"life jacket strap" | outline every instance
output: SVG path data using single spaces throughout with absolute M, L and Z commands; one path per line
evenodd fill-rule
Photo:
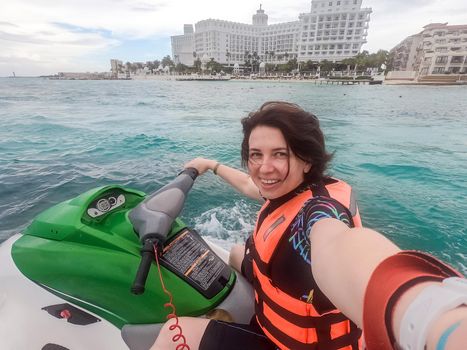
M 260 288 L 259 283 L 255 278 L 255 286 L 258 287 L 256 291 L 258 299 L 256 303 L 260 310 L 259 311 L 263 312 L 262 307 L 263 303 L 266 303 L 272 310 L 283 318 L 299 327 L 306 328 L 311 328 L 328 329 L 333 324 L 343 322 L 348 320 L 341 312 L 327 313 L 322 315 L 310 316 L 312 315 L 302 316 L 297 314 L 276 303 Z

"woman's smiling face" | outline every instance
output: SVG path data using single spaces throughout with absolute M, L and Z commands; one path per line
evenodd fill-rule
M 261 125 L 253 129 L 250 135 L 249 140 L 248 167 L 249 173 L 253 181 L 259 189 L 263 197 L 267 199 L 273 199 L 278 198 L 288 193 L 301 184 L 304 180 L 304 174 L 310 170 L 311 165 L 300 159 L 291 151 L 281 131 L 277 128 Z

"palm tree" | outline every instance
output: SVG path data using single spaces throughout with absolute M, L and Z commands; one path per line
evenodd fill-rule
M 368 61 L 369 53 L 367 50 L 365 50 L 355 56 L 355 65 L 354 72 L 356 73 L 359 66 L 363 68 L 367 65 Z
M 253 74 L 255 71 L 255 67 L 258 68 L 259 64 L 259 58 L 260 58 L 256 51 L 254 51 L 252 57 L 253 59 L 252 64 L 253 70 Z M 257 72 L 260 69 L 256 69 Z
M 227 49 L 226 54 L 226 55 L 228 63 L 228 67 L 230 67 L 230 60 L 231 54 Z
M 333 66 L 333 63 L 325 59 L 320 62 L 320 71 L 327 73 L 328 73 L 332 70 Z
M 206 64 L 206 68 L 210 70 L 212 74 L 213 73 L 217 73 L 221 72 L 223 67 L 222 66 L 221 64 L 214 60 L 214 58 L 211 58 L 209 62 Z
M 174 63 L 169 55 L 165 56 L 162 60 L 162 64 L 165 68 L 165 66 L 171 67 L 174 67 L 175 66 Z
M 251 57 L 252 57 L 249 51 L 247 49 L 244 54 L 244 59 L 245 61 L 244 66 L 247 67 L 251 67 Z
M 269 51 L 269 54 L 272 61 L 274 61 L 275 56 L 275 52 L 273 51 Z
M 146 66 L 149 70 L 152 75 L 154 69 L 155 69 L 154 63 L 150 61 L 147 61 L 146 64 Z
M 200 59 L 199 60 L 199 56 L 194 62 L 194 65 L 193 65 L 196 72 L 200 72 L 201 71 L 201 67 L 202 63 Z

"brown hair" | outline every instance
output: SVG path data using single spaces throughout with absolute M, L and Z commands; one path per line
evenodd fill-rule
M 248 161 L 249 153 L 249 141 L 250 135 L 253 129 L 258 126 L 267 126 L 279 129 L 282 133 L 290 150 L 300 159 L 311 164 L 311 170 L 305 174 L 305 182 L 312 184 L 322 180 L 329 161 L 330 161 L 333 155 L 326 152 L 324 136 L 320 128 L 318 118 L 311 113 L 307 112 L 297 105 L 292 103 L 277 101 L 265 102 L 257 111 L 251 113 L 241 121 L 243 128 L 244 137 L 242 143 L 241 151 L 242 165 L 246 166 Z

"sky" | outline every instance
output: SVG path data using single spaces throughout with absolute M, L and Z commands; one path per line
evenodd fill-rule
M 3 0 L 0 9 L 0 76 L 9 76 L 15 72 L 17 76 L 33 76 L 55 74 L 59 72 L 102 72 L 110 70 L 110 59 L 115 58 L 125 62 L 143 62 L 157 60 L 171 54 L 170 36 L 183 34 L 183 25 L 210 18 L 251 24 L 251 17 L 261 5 L 269 17 L 269 24 L 298 20 L 298 14 L 311 11 L 311 1 L 289 0 L 260 0 L 256 2 L 249 0 L 222 1 L 218 0 L 13 0 Z M 381 49 L 389 50 L 408 36 L 420 32 L 424 25 L 434 22 L 454 24 L 467 24 L 467 0 L 363 0 L 363 7 L 371 7 L 372 11 L 367 40 L 362 49 L 371 53 Z

